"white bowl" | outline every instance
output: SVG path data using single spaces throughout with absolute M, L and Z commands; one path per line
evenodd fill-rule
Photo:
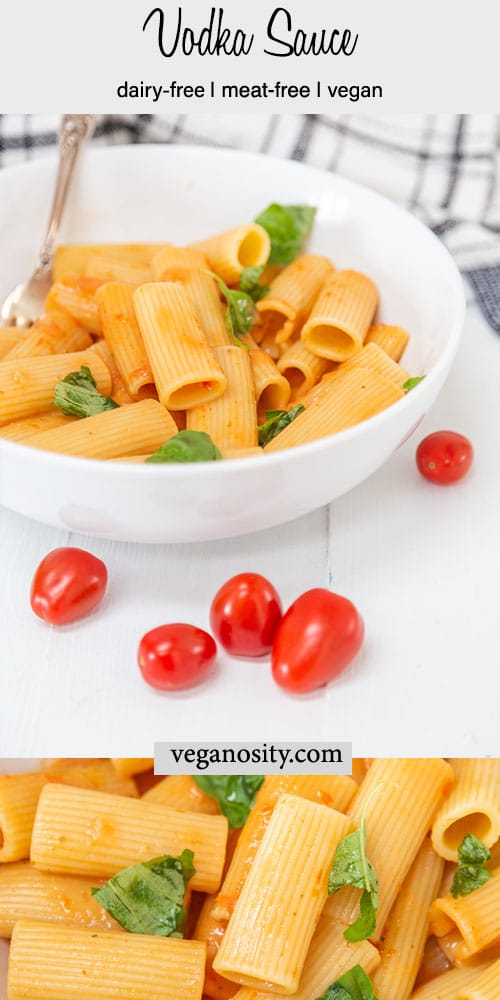
M 79 532 L 130 541 L 161 542 L 207 540 L 247 533 L 291 520 L 344 494 L 374 472 L 416 428 L 442 388 L 456 351 L 464 319 L 464 296 L 461 278 L 449 254 L 433 234 L 408 213 L 373 191 L 327 172 L 275 158 L 225 150 L 160 146 L 113 147 L 87 153 L 69 205 L 61 240 L 68 242 L 170 241 L 182 244 L 251 219 L 272 201 L 318 205 L 318 211 L 308 249 L 331 256 L 336 266 L 365 270 L 376 282 L 381 293 L 380 320 L 405 326 L 413 335 L 403 361 L 410 374 L 428 374 L 425 380 L 397 404 L 357 426 L 312 444 L 258 458 L 186 466 L 107 463 L 52 454 L 0 439 L 0 503 L 30 517 Z M 0 298 L 30 272 L 50 201 L 55 165 L 52 159 L 0 171 Z

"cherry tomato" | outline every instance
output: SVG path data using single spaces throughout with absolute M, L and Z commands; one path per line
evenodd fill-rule
M 32 609 L 37 616 L 55 625 L 63 625 L 74 621 L 86 615 L 100 603 L 106 590 L 108 576 L 105 564 L 91 553 L 79 548 L 66 547 L 56 549 L 48 553 L 39 565 L 33 578 L 30 597 Z
M 458 481 L 464 477 L 470 469 L 473 459 L 473 447 L 470 441 L 462 435 L 451 431 L 439 431 L 431 434 L 421 441 L 417 449 L 416 456 L 417 466 L 422 476 L 434 483 L 441 485 L 448 485 Z
M 150 686 L 162 690 L 179 690 L 193 686 L 203 681 L 214 665 L 217 651 L 216 642 L 207 632 L 190 624 L 174 623 L 160 626 L 146 633 L 141 640 L 138 651 L 138 662 L 143 678 Z
M 287 691 L 300 693 L 313 690 L 332 680 L 347 667 L 358 652 L 363 642 L 364 628 L 362 619 L 352 602 L 321 587 L 306 592 L 293 603 L 284 616 L 277 630 L 273 644 L 271 664 L 274 680 Z
M 242 573 L 230 579 L 219 589 L 212 602 L 210 612 L 210 625 L 216 637 L 227 651 L 236 656 L 258 657 L 270 652 L 275 633 L 282 616 L 282 605 L 277 591 L 267 579 L 257 573 Z

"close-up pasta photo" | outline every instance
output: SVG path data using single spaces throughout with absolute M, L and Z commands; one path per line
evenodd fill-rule
M 50 760 L 0 777 L 0 927 L 7 980 L 0 988 L 1 1000 L 86 997 L 170 1000 L 257 1000 L 289 996 L 306 1000 L 496 1000 L 500 994 L 500 763 L 499 759 L 355 759 L 351 775 L 193 776 L 153 777 L 151 759 Z

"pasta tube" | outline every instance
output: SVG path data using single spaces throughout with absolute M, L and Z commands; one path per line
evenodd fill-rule
M 406 330 L 401 327 L 384 324 L 378 324 L 369 328 L 365 343 L 375 343 L 387 354 L 395 361 L 399 362 L 409 341 L 410 337 Z
M 210 268 L 214 271 L 229 285 L 236 285 L 239 281 L 243 270 L 250 267 L 262 266 L 266 264 L 270 253 L 271 245 L 270 237 L 264 228 L 255 223 L 239 226 L 207 239 L 193 244 L 194 248 L 199 250 L 207 258 Z
M 345 374 L 356 367 L 361 367 L 380 375 L 392 382 L 401 390 L 410 376 L 399 364 L 394 362 L 375 342 L 365 346 L 356 354 L 338 366 L 337 375 Z
M 74 352 L 86 349 L 92 345 L 92 337 L 75 320 L 62 310 L 55 308 L 52 312 L 44 315 L 35 321 L 24 337 L 15 344 L 8 353 L 4 355 L 4 360 L 11 360 L 15 358 L 39 356 Z
M 277 368 L 287 380 L 290 386 L 291 396 L 292 401 L 309 391 L 322 377 L 326 373 L 333 369 L 334 363 L 311 353 L 300 339 L 290 345 L 277 362 Z
M 10 938 L 14 926 L 19 920 L 30 919 L 64 923 L 69 926 L 78 926 L 104 929 L 119 928 L 116 923 L 92 896 L 91 889 L 97 885 L 95 880 L 66 875 L 61 876 L 39 871 L 26 860 L 15 863 L 1 865 L 0 870 L 0 938 Z
M 89 260 L 97 256 L 111 257 L 115 261 L 125 261 L 129 266 L 147 267 L 153 257 L 165 244 L 121 244 L 64 244 L 57 247 L 55 251 L 52 267 L 52 275 L 54 282 L 59 282 L 66 276 L 70 274 L 84 276 Z
M 500 994 L 500 960 L 498 960 L 481 973 L 476 979 L 464 986 L 461 986 L 457 995 L 457 1000 L 497 1000 Z
M 118 997 L 133 997 L 140 1000 L 201 1000 L 205 957 L 203 946 L 197 942 L 136 934 L 75 928 L 34 921 L 19 921 L 13 930 L 8 978 L 8 1000 L 71 1000 L 76 996 L 86 1000 L 114 1000 Z
M 297 796 L 342 812 L 346 809 L 356 793 L 356 784 L 350 777 L 330 775 L 308 775 L 286 776 L 266 776 L 256 797 L 256 801 L 242 830 L 233 856 L 215 904 L 215 911 L 219 918 L 228 920 L 233 910 L 270 820 L 273 811 L 280 800 L 285 794 Z
M 151 271 L 149 267 L 130 263 L 122 260 L 110 257 L 95 255 L 88 260 L 85 269 L 85 275 L 104 282 L 118 282 L 136 286 L 151 281 Z
M 332 264 L 326 257 L 310 254 L 301 254 L 279 274 L 271 283 L 269 293 L 256 304 L 262 320 L 260 330 L 262 337 L 273 336 L 278 345 L 290 340 L 307 318 L 320 291 L 325 282 L 335 272 Z
M 0 428 L 0 437 L 14 441 L 21 441 L 32 436 L 37 433 L 54 428 L 64 426 L 73 422 L 78 418 L 64 415 L 62 412 L 54 408 L 53 410 L 45 412 L 6 424 Z
M 457 929 L 462 939 L 454 950 L 455 959 L 459 961 L 466 960 L 494 944 L 500 941 L 500 869 L 496 869 L 491 878 L 477 889 L 462 897 L 454 898 L 450 895 L 434 901 L 431 908 L 431 932 L 441 937 Z
M 41 432 L 25 439 L 24 443 L 29 446 L 51 451 L 97 459 L 112 459 L 124 453 L 152 453 L 178 432 L 175 422 L 160 403 L 151 399 L 142 401 L 84 418 L 68 425 Z
M 111 758 L 111 763 L 116 773 L 122 778 L 129 777 L 150 770 L 154 767 L 154 758 Z
M 298 797 L 284 795 L 276 806 L 229 922 L 213 965 L 214 971 L 242 985 L 288 994 L 296 991 L 311 939 L 327 895 L 328 876 L 337 844 L 350 829 L 349 819 L 336 811 Z
M 29 857 L 31 834 L 39 796 L 44 783 L 43 773 L 27 773 L 23 774 L 0 776 L 0 863 L 20 860 Z
M 202 405 L 222 395 L 226 388 L 226 379 L 204 337 L 197 315 L 186 290 L 176 283 L 166 282 L 142 285 L 134 292 L 134 304 L 139 324 L 151 365 L 159 398 L 164 406 L 173 410 L 182 410 Z
M 216 801 L 201 790 L 190 775 L 172 775 L 164 778 L 145 793 L 142 800 L 168 806 L 173 809 L 180 811 L 197 812 L 213 815 L 219 814 L 219 809 Z
M 456 1000 L 460 990 L 477 980 L 483 968 L 487 968 L 487 966 L 473 966 L 449 970 L 418 989 L 412 995 L 411 1000 Z
M 129 777 L 120 777 L 115 770 L 110 760 L 106 759 L 74 759 L 70 758 L 56 760 L 49 764 L 43 771 L 46 780 L 59 782 L 83 788 L 89 788 L 132 797 L 137 797 L 138 793 L 134 781 Z
M 355 826 L 359 825 L 363 810 L 366 805 L 367 855 L 377 874 L 379 885 L 379 902 L 374 940 L 379 940 L 383 932 L 386 920 L 404 880 L 430 827 L 437 810 L 452 783 L 453 777 L 451 767 L 442 759 L 378 759 L 372 764 L 348 812 Z M 360 891 L 347 886 L 328 898 L 324 911 L 349 925 L 358 916 Z
M 376 373 L 360 367 L 356 367 L 342 375 L 336 374 L 330 378 L 322 393 L 307 406 L 306 410 L 265 446 L 264 453 L 272 452 L 307 443 L 338 432 L 361 422 L 385 409 L 405 395 L 394 383 Z
M 82 366 L 88 366 L 95 380 L 99 392 L 108 395 L 111 388 L 110 372 L 102 360 L 90 349 L 86 351 L 57 355 L 51 355 L 40 357 L 31 357 L 0 362 L 0 425 L 48 410 L 52 403 L 55 384 L 71 372 L 79 371 Z
M 378 292 L 373 282 L 366 275 L 350 270 L 337 272 L 325 283 L 301 332 L 301 337 L 304 344 L 311 352 L 334 361 L 343 361 L 353 354 L 360 350 L 373 318 L 378 303 Z
M 50 784 L 43 789 L 36 816 L 31 845 L 31 862 L 43 870 L 107 878 L 130 865 L 167 854 L 177 857 L 186 848 L 193 850 L 196 872 L 190 884 L 193 889 L 210 892 L 218 889 L 222 875 L 228 827 L 225 817 L 182 812 L 141 800 L 60 785 Z
M 95 293 L 101 282 L 97 279 L 72 275 L 67 275 L 63 280 L 52 285 L 45 303 L 45 311 L 50 312 L 55 307 L 65 311 L 91 333 L 100 335 L 102 331 L 95 297 Z
M 481 839 L 487 847 L 491 847 L 500 837 L 500 759 L 455 759 L 450 761 L 455 777 L 455 784 L 449 796 L 437 814 L 432 830 L 432 837 L 435 850 L 449 861 L 457 861 L 458 849 L 466 834 L 472 834 Z
M 0 360 L 4 358 L 7 353 L 24 339 L 26 331 L 12 327 L 5 328 L 0 328 Z
M 300 979 L 298 990 L 293 994 L 294 1000 L 311 1000 L 324 994 L 330 985 L 355 965 L 360 965 L 368 975 L 372 976 L 380 961 L 377 949 L 367 941 L 351 944 L 347 943 L 343 935 L 343 927 L 329 917 L 321 917 L 317 928 L 311 941 Z M 268 1000 L 269 992 L 260 992 L 244 987 L 236 993 L 234 1000 Z M 286 997 L 288 993 L 273 993 L 274 997 Z
M 246 349 L 236 346 L 213 348 L 214 356 L 224 375 L 227 386 L 226 391 L 218 398 L 187 410 L 186 418 L 187 429 L 207 432 L 221 451 L 228 448 L 251 448 L 258 447 L 257 419 L 254 384 L 250 360 Z
M 247 340 L 250 344 L 249 356 L 252 370 L 257 408 L 257 419 L 259 423 L 264 423 L 266 411 L 286 408 L 290 398 L 291 392 L 290 384 L 281 372 L 269 354 L 262 350 L 248 336 Z
M 153 382 L 153 375 L 135 313 L 133 301 L 133 289 L 131 285 L 115 281 L 103 285 L 95 292 L 104 338 L 115 359 L 120 374 L 131 397 L 136 397 L 142 387 Z
M 166 247 L 153 258 L 151 266 L 153 276 L 156 281 L 180 282 L 188 293 L 196 312 L 207 342 L 212 347 L 233 345 L 233 340 L 226 324 L 224 308 L 215 282 L 208 272 L 208 262 L 202 253 L 190 247 Z
M 436 895 L 441 881 L 444 865 L 443 860 L 433 851 L 430 839 L 426 838 L 405 880 L 389 917 L 388 928 L 385 932 L 381 952 L 381 963 L 373 979 L 374 992 L 379 1000 L 392 1000 L 396 997 L 400 1000 L 409 1000 L 423 955 L 428 932 L 428 918 L 429 908 Z

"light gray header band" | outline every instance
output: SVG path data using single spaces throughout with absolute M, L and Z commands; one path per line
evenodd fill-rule
M 155 766 L 155 775 L 184 774 L 278 774 L 323 774 L 350 775 L 352 768 L 352 744 L 344 742 L 338 743 L 277 743 L 273 742 L 249 743 L 200 743 L 186 744 L 159 742 L 154 744 Z

